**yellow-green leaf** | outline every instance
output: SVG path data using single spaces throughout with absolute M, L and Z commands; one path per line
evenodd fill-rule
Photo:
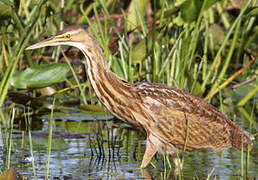
M 133 30 L 137 27 L 141 25 L 141 20 L 143 20 L 146 12 L 146 8 L 147 6 L 148 0 L 132 0 L 129 6 L 127 20 L 127 30 Z
M 38 66 L 30 68 L 25 69 L 27 70 L 17 72 L 11 79 L 10 81 L 11 85 L 15 87 L 16 88 L 20 88 L 24 89 L 29 88 L 42 88 L 59 82 L 63 82 L 66 78 L 67 73 L 70 71 L 70 67 L 66 64 L 60 63 L 55 63 L 57 64 L 52 64 L 44 66 Z

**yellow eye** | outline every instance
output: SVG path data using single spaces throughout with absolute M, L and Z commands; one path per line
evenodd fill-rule
M 65 37 L 69 39 L 70 39 L 70 34 L 67 34 Z

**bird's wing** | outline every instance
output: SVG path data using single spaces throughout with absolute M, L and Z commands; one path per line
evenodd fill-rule
M 193 96 L 180 90 L 159 84 L 151 83 L 147 83 L 135 83 L 134 86 L 136 88 L 143 105 L 141 106 L 144 112 L 148 115 L 149 119 L 146 123 L 145 129 L 166 143 L 170 143 L 180 149 L 190 150 L 202 148 L 213 148 L 220 149 L 231 146 L 230 141 L 230 128 L 233 124 L 221 113 L 215 109 L 212 105 L 208 104 L 199 98 Z

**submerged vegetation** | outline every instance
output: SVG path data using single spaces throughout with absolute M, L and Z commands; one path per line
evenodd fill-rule
M 25 51 L 26 47 L 37 41 L 54 34 L 65 27 L 73 25 L 83 26 L 90 29 L 100 44 L 112 71 L 130 82 L 145 81 L 158 82 L 179 88 L 201 97 L 216 106 L 243 127 L 253 134 L 257 134 L 258 99 L 257 60 L 258 39 L 257 1 L 241 0 L 237 1 L 225 0 L 220 1 L 210 0 L 130 0 L 124 1 L 112 0 L 80 1 L 74 0 L 60 1 L 40 0 L 22 1 L 0 0 L 0 94 L 1 148 L 3 153 L 2 157 L 1 171 L 14 166 L 20 176 L 43 178 L 54 177 L 53 172 L 56 165 L 51 161 L 63 151 L 70 155 L 68 151 L 76 147 L 75 154 L 81 159 L 90 159 L 87 165 L 87 178 L 101 177 L 103 170 L 106 166 L 111 167 L 111 174 L 116 173 L 115 177 L 132 178 L 147 178 L 152 176 L 156 178 L 167 179 L 171 178 L 171 166 L 166 157 L 158 156 L 154 162 L 150 174 L 137 168 L 144 149 L 141 134 L 131 129 L 129 125 L 111 121 L 114 117 L 103 110 L 94 93 L 87 79 L 83 62 L 83 55 L 76 49 L 69 47 L 46 48 L 34 51 Z M 242 178 L 258 176 L 257 144 L 255 141 L 253 151 L 246 153 L 233 151 L 218 155 L 214 152 L 206 151 L 185 155 L 185 164 L 179 178 L 190 177 L 194 179 L 220 177 L 218 169 L 237 164 L 237 168 L 229 168 L 229 172 L 223 172 L 221 177 L 226 176 L 236 175 Z M 24 149 L 30 159 L 29 168 L 18 167 L 15 157 L 15 153 L 24 153 Z M 212 166 L 216 160 L 221 161 L 219 168 Z M 44 160 L 44 167 L 38 163 L 43 156 Z M 96 170 L 97 175 L 92 175 L 91 167 Z M 43 154 L 38 155 L 34 152 L 41 152 L 44 148 Z M 204 168 L 211 163 L 211 168 Z M 10 172 L 15 173 L 14 169 L 10 168 Z M 203 159 L 196 159 L 199 155 Z M 197 170 L 201 166 L 203 171 Z M 75 170 L 71 168 L 63 171 Z M 22 154 L 19 158 L 26 156 Z M 128 170 L 125 174 L 124 168 Z M 233 157 L 237 158 L 229 161 Z

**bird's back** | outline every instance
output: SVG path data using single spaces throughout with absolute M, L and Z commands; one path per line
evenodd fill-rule
M 145 130 L 149 133 L 156 137 L 165 144 L 169 143 L 178 149 L 189 151 L 197 149 L 206 148 L 222 149 L 232 147 L 242 148 L 246 149 L 251 142 L 253 137 L 236 125 L 214 107 L 201 99 L 183 91 L 160 84 L 142 82 L 140 83 L 135 83 L 134 86 L 142 102 L 143 102 L 141 107 L 145 113 L 149 117 L 145 125 Z

